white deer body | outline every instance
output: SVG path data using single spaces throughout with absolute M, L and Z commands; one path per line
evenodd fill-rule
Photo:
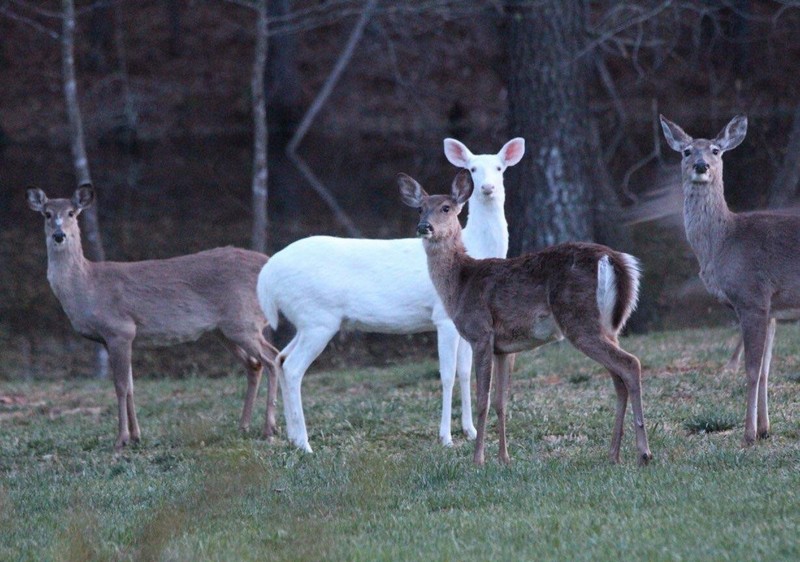
M 279 353 L 283 368 L 280 374 L 288 438 L 298 448 L 311 452 L 302 407 L 300 387 L 305 372 L 335 334 L 342 328 L 356 329 L 368 332 L 401 334 L 436 330 L 443 392 L 443 401 L 439 437 L 443 444 L 452 445 L 451 428 L 452 389 L 457 375 L 460 381 L 463 431 L 472 439 L 476 434 L 472 419 L 470 391 L 471 349 L 461 340 L 455 327 L 446 314 L 427 273 L 426 258 L 420 239 L 371 240 L 313 236 L 293 243 L 274 255 L 259 275 L 257 292 L 260 304 L 271 326 L 276 329 L 280 310 L 297 329 L 296 337 Z M 470 200 L 470 216 L 467 228 L 470 238 L 468 249 L 479 255 L 505 255 L 508 247 L 507 224 L 503 212 L 504 190 L 502 174 L 506 167 L 517 163 L 524 153 L 524 140 L 517 138 L 508 142 L 497 155 L 472 155 L 464 145 L 452 139 L 445 140 L 445 153 L 454 165 L 469 168 L 485 187 Z
M 265 255 L 232 247 L 220 248 L 168 259 L 133 262 L 92 262 L 84 258 L 77 218 L 82 209 L 92 204 L 94 196 L 90 188 L 83 186 L 76 191 L 71 200 L 59 199 L 49 200 L 40 189 L 28 189 L 28 206 L 44 215 L 48 260 L 47 278 L 75 330 L 86 338 L 102 343 L 108 350 L 118 403 L 119 426 L 115 450 L 141 438 L 134 404 L 131 359 L 133 341 L 152 346 L 163 346 L 195 340 L 206 332 L 217 329 L 223 334 L 225 343 L 247 368 L 248 388 L 240 424 L 242 430 L 249 426 L 253 407 L 264 365 L 268 370 L 268 405 L 264 433 L 269 438 L 275 433 L 274 403 L 277 391 L 276 351 L 263 337 L 266 321 L 258 307 L 254 292 L 257 275 L 268 259 Z
M 733 308 L 739 320 L 744 347 L 748 389 L 743 444 L 750 445 L 758 438 L 767 437 L 770 429 L 767 399 L 768 380 L 776 318 L 792 317 L 800 306 L 800 217 L 773 212 L 732 213 L 724 200 L 722 155 L 740 144 L 746 135 L 747 121 L 743 116 L 734 117 L 714 140 L 693 139 L 678 126 L 661 116 L 661 124 L 669 146 L 682 154 L 682 182 L 684 194 L 684 217 L 687 238 L 700 264 L 700 276 L 709 292 Z

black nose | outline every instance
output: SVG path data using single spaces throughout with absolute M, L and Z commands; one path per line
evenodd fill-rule
M 422 222 L 418 224 L 417 229 L 417 234 L 421 236 L 424 235 L 428 234 L 433 232 L 433 228 L 430 224 L 425 222 Z
M 709 168 L 709 166 L 706 162 L 700 161 L 702 162 L 697 162 L 694 166 L 694 168 L 695 172 L 699 174 L 703 174 L 707 172 Z
M 66 238 L 66 235 L 62 232 L 57 232 L 53 234 L 53 239 L 54 239 L 56 243 L 63 243 Z

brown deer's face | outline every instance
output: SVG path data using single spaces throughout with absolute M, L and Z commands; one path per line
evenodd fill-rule
M 430 240 L 438 240 L 453 234 L 454 230 L 460 230 L 461 227 L 457 216 L 472 193 L 474 183 L 468 170 L 462 170 L 457 175 L 453 182 L 450 195 L 428 195 L 420 185 L 412 178 L 404 174 L 397 176 L 403 202 L 407 205 L 418 209 L 420 217 L 416 232 L 418 236 Z
M 37 188 L 28 188 L 27 193 L 28 206 L 33 210 L 41 213 L 45 219 L 45 232 L 48 245 L 57 248 L 65 248 L 69 239 L 78 239 L 79 226 L 77 218 L 81 211 L 93 202 L 94 194 L 91 188 L 87 186 L 81 186 L 74 194 L 71 200 L 65 199 L 56 199 L 50 200 L 42 190 Z

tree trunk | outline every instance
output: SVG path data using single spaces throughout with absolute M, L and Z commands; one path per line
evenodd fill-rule
M 800 103 L 795 107 L 793 122 L 783 162 L 770 188 L 768 203 L 769 208 L 781 208 L 793 203 L 797 195 L 797 190 L 800 179 Z
M 585 81 L 587 57 L 577 57 L 584 42 L 583 3 L 579 0 L 546 0 L 533 4 L 523 1 L 507 1 L 508 21 L 508 83 L 510 136 L 523 136 L 527 141 L 527 156 L 511 172 L 511 184 L 518 188 L 510 190 L 510 255 L 515 255 L 564 241 L 593 239 L 594 230 L 593 211 L 592 168 L 596 160 L 587 157 L 591 149 Z
M 267 63 L 265 68 L 266 76 L 263 86 L 265 90 L 267 107 L 267 119 L 270 124 L 271 132 L 270 137 L 271 153 L 277 156 L 282 156 L 302 114 L 299 77 L 295 62 L 295 34 L 282 34 L 271 38 L 269 42 Z M 270 0 L 268 4 L 268 19 L 272 20 L 290 14 L 290 0 Z
M 254 151 L 252 189 L 253 197 L 253 214 L 252 249 L 262 253 L 266 253 L 268 220 L 267 216 L 268 188 L 267 143 L 268 137 L 264 83 L 265 69 L 267 59 L 268 33 L 267 0 L 258 0 L 257 5 L 258 16 L 253 69 L 251 80 L 252 106 L 254 126 Z
M 73 0 L 62 0 L 63 14 L 62 45 L 62 67 L 66 107 L 69 124 L 70 141 L 76 177 L 78 185 L 92 182 L 85 148 L 82 122 L 78 98 L 74 57 L 75 11 Z M 85 210 L 82 214 L 84 224 L 83 229 L 87 257 L 93 261 L 103 261 L 105 257 L 100 235 L 96 204 Z M 108 356 L 104 347 L 98 345 L 96 359 L 96 376 L 104 378 L 108 376 Z

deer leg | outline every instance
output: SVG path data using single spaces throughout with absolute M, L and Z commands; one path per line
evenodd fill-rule
M 128 404 L 131 376 L 131 351 L 132 341 L 128 339 L 116 338 L 106 341 L 113 377 L 118 406 L 118 433 L 114 448 L 118 452 L 129 443 L 131 437 Z M 131 408 L 133 406 L 131 397 Z
M 241 338 L 234 334 L 230 334 L 223 330 L 224 339 L 222 340 L 226 347 L 242 362 L 247 372 L 247 388 L 245 400 L 242 413 L 240 418 L 239 427 L 241 431 L 245 431 L 249 429 L 254 405 L 261 379 L 263 367 L 261 361 L 256 358 L 261 356 L 259 353 L 255 353 L 254 345 L 251 345 L 247 338 Z
M 510 383 L 510 371 L 513 355 L 494 355 L 493 362 L 493 367 L 496 374 L 496 383 L 493 404 L 498 419 L 499 449 L 498 453 L 500 461 L 506 464 L 510 464 L 510 458 L 507 450 L 506 429 L 505 423 L 506 419 L 506 407 L 508 398 Z
M 612 371 L 608 370 L 616 391 L 617 397 L 616 414 L 609 455 L 610 462 L 617 465 L 620 461 L 620 449 L 624 431 L 624 418 L 626 413 L 628 397 L 628 391 L 623 379 Z
M 768 380 L 772 357 L 773 346 L 776 329 L 776 319 L 772 318 L 768 326 L 764 352 L 759 379 L 758 394 L 757 421 L 757 437 L 761 439 L 769 437 L 770 425 L 768 411 Z
M 725 370 L 730 371 L 734 371 L 738 370 L 741 360 L 743 352 L 743 341 L 740 334 L 734 350 L 724 368 Z
M 130 434 L 130 438 L 132 442 L 137 443 L 140 441 L 141 433 L 136 413 L 134 399 L 134 388 L 132 372 L 132 366 L 128 373 L 128 391 L 126 397 L 126 405 L 128 416 L 128 423 Z
M 492 378 L 493 356 L 493 338 L 489 337 L 488 341 L 484 341 L 473 344 L 473 351 L 476 365 L 478 422 L 476 442 L 473 461 L 477 465 L 483 465 L 485 461 L 484 454 L 486 422 Z
M 766 344 L 769 320 L 768 316 L 765 312 L 758 310 L 752 311 L 743 311 L 739 314 L 745 353 L 745 367 L 747 379 L 747 396 L 744 437 L 742 442 L 743 446 L 750 446 L 755 442 L 757 434 L 757 422 L 759 391 L 759 384 L 761 376 Z M 766 400 L 766 388 L 763 394 Z
M 277 433 L 276 409 L 277 405 L 277 396 L 278 374 L 281 369 L 279 362 L 279 358 L 275 356 L 272 362 L 267 362 L 267 385 L 268 389 L 267 396 L 267 408 L 263 433 L 264 438 L 271 442 Z
M 615 342 L 598 333 L 597 335 L 578 337 L 570 340 L 581 351 L 591 358 L 605 366 L 612 374 L 617 376 L 623 383 L 631 402 L 634 418 L 634 426 L 639 454 L 638 463 L 645 466 L 653 457 L 649 447 L 641 397 L 641 368 L 639 360 L 634 356 L 621 349 Z M 612 448 L 616 437 L 621 438 L 621 434 L 617 429 L 617 424 L 622 422 L 617 419 L 612 437 Z M 618 391 L 617 417 L 619 418 L 620 396 Z
M 291 353 L 285 357 L 279 379 L 281 383 L 288 438 L 295 446 L 307 452 L 313 452 L 309 444 L 302 405 L 301 390 L 301 384 L 304 374 L 310 365 L 319 355 L 338 330 L 338 325 L 334 328 L 321 326 L 311 330 L 302 330 L 298 328 L 297 340 L 292 347 Z M 279 355 L 279 360 L 284 357 L 283 352 Z
M 468 342 L 462 338 L 459 338 L 456 368 L 460 388 L 462 415 L 462 428 L 464 433 L 468 439 L 472 440 L 476 438 L 477 432 L 473 422 L 471 398 L 472 348 Z
M 449 447 L 453 445 L 451 434 L 452 402 L 452 395 L 456 375 L 457 357 L 460 337 L 455 327 L 449 319 L 437 325 L 437 341 L 441 383 L 442 387 L 442 407 L 439 434 L 439 440 L 442 445 Z

